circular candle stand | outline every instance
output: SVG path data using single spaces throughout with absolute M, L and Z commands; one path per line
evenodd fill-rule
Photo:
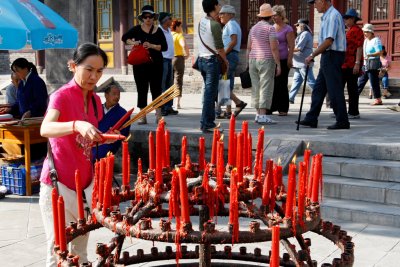
M 335 258 L 332 263 L 324 263 L 320 266 L 353 266 L 354 258 L 354 245 L 350 236 L 338 226 L 321 219 L 319 203 L 312 203 L 307 197 L 304 214 L 296 215 L 295 220 L 291 218 L 285 218 L 284 207 L 286 200 L 286 194 L 281 186 L 276 193 L 274 211 L 261 205 L 257 206 L 254 200 L 262 197 L 262 183 L 253 179 L 253 175 L 245 173 L 243 182 L 238 185 L 239 217 L 250 219 L 248 230 L 239 230 L 237 238 L 233 243 L 233 225 L 228 224 L 227 231 L 217 230 L 214 220 L 218 216 L 229 216 L 229 199 L 230 167 L 228 166 L 224 176 L 224 189 L 218 210 L 213 211 L 215 216 L 210 218 L 210 210 L 207 204 L 203 180 L 197 163 L 191 163 L 187 172 L 188 197 L 190 216 L 199 216 L 199 223 L 193 226 L 191 222 L 183 223 L 178 231 L 172 228 L 169 212 L 168 205 L 171 195 L 171 186 L 172 176 L 169 168 L 163 168 L 163 187 L 158 189 L 155 185 L 155 171 L 150 169 L 147 173 L 139 174 L 142 178 L 137 182 L 134 190 L 130 190 L 129 186 L 124 186 L 112 189 L 111 208 L 104 211 L 100 202 L 87 220 L 71 223 L 66 229 L 66 238 L 67 242 L 98 228 L 105 227 L 116 234 L 108 244 L 98 243 L 96 249 L 98 256 L 96 266 L 123 266 L 147 262 L 154 262 L 163 260 L 192 259 L 193 263 L 179 263 L 180 266 L 211 266 L 211 259 L 226 260 L 222 262 L 212 263 L 212 266 L 249 266 L 244 262 L 263 263 L 270 263 L 270 255 L 263 255 L 260 248 L 255 248 L 253 252 L 247 251 L 246 246 L 239 245 L 246 243 L 267 242 L 272 240 L 272 226 L 280 225 L 280 242 L 285 248 L 287 252 L 279 259 L 279 266 L 317 266 L 317 262 L 311 258 L 310 252 L 311 240 L 307 238 L 303 238 L 303 234 L 310 231 L 323 236 L 334 243 L 342 251 L 341 258 Z M 152 247 L 150 253 L 146 254 L 143 249 L 138 249 L 136 255 L 131 255 L 126 251 L 122 251 L 123 243 L 126 237 L 133 237 L 144 240 L 171 243 L 176 246 L 178 250 L 173 250 L 173 246 L 166 246 L 165 251 L 158 251 L 158 247 Z M 70 254 L 66 251 L 61 252 L 57 246 L 55 250 L 59 261 L 59 266 L 92 266 L 91 262 L 78 264 L 78 257 Z M 215 167 L 209 167 L 209 184 L 212 188 L 216 188 Z M 130 205 L 124 211 L 120 211 L 120 204 L 130 201 Z M 296 239 L 300 247 L 299 249 L 288 240 L 292 237 Z M 180 244 L 196 244 L 195 249 L 190 251 L 187 246 Z M 239 246 L 239 252 L 232 252 L 232 243 Z M 216 245 L 226 244 L 220 252 Z M 299 224 L 301 215 L 304 223 Z M 174 263 L 161 266 L 175 266 Z M 158 219 L 160 223 L 151 223 Z

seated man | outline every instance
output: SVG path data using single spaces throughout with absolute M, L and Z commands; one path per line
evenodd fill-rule
M 99 127 L 98 128 L 101 132 L 105 133 L 118 122 L 120 118 L 124 116 L 128 112 L 119 105 L 120 95 L 120 90 L 116 85 L 112 85 L 107 87 L 105 91 L 105 97 L 106 101 L 103 105 L 104 114 L 102 119 L 99 123 Z M 98 146 L 98 150 L 97 153 L 95 147 L 93 153 L 95 159 L 104 158 L 108 152 L 112 152 L 114 154 L 117 152 L 121 145 L 121 141 L 119 141 L 109 144 L 105 144 Z M 128 137 L 130 127 L 126 127 L 125 129 L 121 130 L 121 134 Z
M 19 84 L 20 80 L 17 75 L 16 73 L 12 72 L 11 75 L 11 83 L 6 88 L 6 93 L 5 98 L 6 104 L 13 105 L 17 100 L 17 91 Z

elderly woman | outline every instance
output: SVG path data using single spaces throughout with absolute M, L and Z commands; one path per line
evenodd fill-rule
M 306 67 L 305 60 L 313 51 L 313 37 L 310 29 L 308 25 L 309 21 L 305 19 L 299 19 L 295 25 L 297 30 L 297 37 L 295 41 L 295 45 L 293 57 L 293 67 L 294 71 L 292 85 L 289 94 L 289 102 L 293 104 L 299 89 L 305 78 L 306 72 Z M 313 72 L 313 64 L 310 64 L 307 76 L 307 82 L 310 88 L 314 89 L 315 79 Z
M 64 197 L 65 207 L 65 216 L 66 224 L 77 219 L 75 174 L 75 170 L 79 170 L 81 175 L 81 184 L 86 194 L 87 203 L 91 203 L 91 195 L 93 184 L 93 173 L 91 159 L 92 143 L 101 141 L 100 131 L 97 129 L 98 123 L 102 118 L 103 112 L 100 99 L 94 91 L 96 84 L 101 77 L 104 69 L 108 65 L 108 60 L 104 51 L 94 44 L 86 43 L 79 46 L 74 53 L 70 67 L 74 74 L 74 78 L 51 95 L 48 108 L 40 130 L 42 136 L 49 138 L 53 159 L 53 164 L 58 174 L 58 192 Z M 47 247 L 46 267 L 57 266 L 57 262 L 54 252 L 54 235 L 52 207 L 52 182 L 50 178 L 51 162 L 47 157 L 44 162 L 40 179 L 41 183 L 39 204 L 46 235 Z M 81 263 L 87 261 L 87 250 L 88 234 L 72 240 L 70 252 L 75 255 L 79 255 Z
M 276 5 L 272 8 L 275 13 L 273 16 L 274 25 L 278 42 L 279 53 L 281 68 L 281 75 L 275 77 L 274 89 L 274 93 L 270 113 L 277 111 L 279 112 L 279 116 L 287 116 L 289 107 L 288 81 L 288 77 L 290 69 L 293 65 L 293 56 L 294 42 L 295 38 L 292 27 L 287 24 L 286 12 L 283 5 Z
M 271 110 L 272 98 L 274 90 L 274 75 L 279 76 L 281 73 L 281 66 L 275 28 L 271 24 L 272 17 L 275 13 L 272 9 L 270 5 L 265 3 L 266 4 L 261 5 L 259 14 L 256 15 L 259 17 L 259 22 L 251 28 L 248 39 L 248 45 L 249 71 L 252 83 L 252 104 L 256 111 L 255 122 L 259 124 L 271 124 L 276 123 L 270 117 L 265 114 Z
M 358 82 L 358 92 L 360 95 L 369 79 L 372 89 L 375 100 L 370 105 L 382 105 L 381 95 L 379 81 L 379 69 L 381 66 L 380 57 L 382 50 L 382 46 L 380 38 L 374 36 L 374 29 L 373 25 L 369 24 L 365 24 L 362 29 L 364 33 L 365 38 L 363 46 L 364 64 L 364 71 L 363 75 L 359 77 Z
M 138 106 L 141 110 L 147 106 L 147 97 L 149 85 L 153 100 L 161 95 L 161 90 L 163 70 L 163 60 L 162 51 L 166 51 L 168 46 L 163 32 L 160 27 L 156 26 L 154 23 L 158 16 L 154 11 L 153 5 L 145 5 L 141 10 L 141 14 L 137 17 L 142 23 L 133 27 L 122 36 L 122 41 L 129 45 L 135 46 L 141 44 L 147 49 L 148 49 L 153 62 L 133 66 L 133 72 L 138 94 Z M 156 123 L 161 117 L 161 110 L 156 108 Z M 144 115 L 137 124 L 147 124 L 147 120 Z

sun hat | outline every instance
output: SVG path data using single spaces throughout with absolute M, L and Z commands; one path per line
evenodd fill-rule
M 172 14 L 167 12 L 160 12 L 159 14 L 159 18 L 158 18 L 160 23 L 163 24 L 168 18 L 172 18 Z
M 143 15 L 147 13 L 148 14 L 154 15 L 154 18 L 155 20 L 158 19 L 158 14 L 154 12 L 154 7 L 150 5 L 146 5 L 144 6 L 143 6 L 141 10 L 141 14 L 138 17 L 139 20 L 142 21 L 143 21 Z
M 222 6 L 222 7 L 219 13 L 225 13 L 232 14 L 236 14 L 235 7 L 230 5 L 226 5 Z
M 350 9 L 343 15 L 343 19 L 351 18 L 355 18 L 355 21 L 361 20 L 362 19 L 358 17 L 358 14 L 356 10 L 352 8 Z
M 362 29 L 363 32 L 367 32 L 374 33 L 374 26 L 371 24 L 364 24 L 363 28 Z
M 296 24 L 293 24 L 296 26 L 300 24 L 304 24 L 308 25 L 309 24 L 309 20 L 301 18 L 301 19 L 298 20 Z
M 259 17 L 270 17 L 276 14 L 272 9 L 271 5 L 266 3 L 265 3 L 260 6 L 260 13 L 256 15 Z

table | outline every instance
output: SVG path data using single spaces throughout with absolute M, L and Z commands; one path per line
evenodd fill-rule
M 36 124 L 26 125 L 0 125 L 0 143 L 4 143 L 23 144 L 24 146 L 25 161 L 26 175 L 26 195 L 29 196 L 32 194 L 31 173 L 31 156 L 30 145 L 32 144 L 43 143 L 47 142 L 47 138 L 40 136 L 40 129 L 41 123 Z

